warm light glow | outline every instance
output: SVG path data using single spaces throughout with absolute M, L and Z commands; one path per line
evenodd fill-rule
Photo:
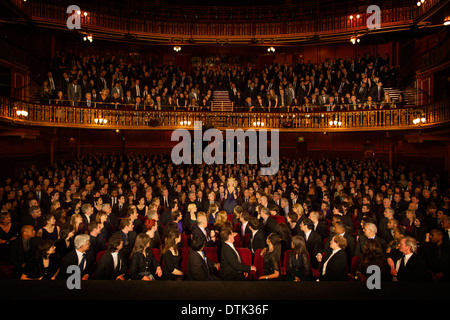
M 274 47 L 270 47 L 266 50 L 269 52 L 275 52 L 275 48 Z
M 176 46 L 172 49 L 174 49 L 174 51 L 178 52 L 182 49 L 181 48 L 180 46 Z
M 350 18 L 351 21 L 353 19 L 353 15 L 350 15 L 349 19 Z
M 359 13 L 358 15 L 357 13 L 356 18 L 359 19 L 360 17 Z

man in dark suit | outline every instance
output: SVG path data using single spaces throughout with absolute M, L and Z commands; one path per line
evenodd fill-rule
M 314 231 L 314 224 L 312 220 L 308 218 L 304 218 L 300 224 L 300 228 L 301 232 L 300 234 L 305 240 L 306 244 L 306 248 L 310 256 L 311 268 L 317 269 L 319 265 L 316 258 L 317 254 L 321 252 L 322 246 L 323 241 L 320 235 Z
M 431 281 L 432 277 L 428 271 L 425 263 L 421 256 L 417 252 L 417 242 L 413 237 L 406 236 L 400 240 L 399 251 L 403 253 L 402 257 L 396 261 L 395 266 L 396 273 L 395 276 L 399 282 L 418 281 Z
M 22 225 L 20 232 L 20 236 L 11 242 L 10 248 L 9 257 L 11 263 L 14 267 L 14 272 L 13 277 L 19 279 L 22 274 L 23 269 L 28 262 L 36 256 L 36 252 L 38 245 L 42 240 L 40 237 L 36 237 L 36 231 L 34 227 L 30 225 Z
M 328 237 L 323 247 L 322 253 L 321 254 L 328 258 L 332 252 L 331 245 L 331 241 L 335 235 L 339 235 L 345 238 L 347 243 L 345 249 L 348 261 L 347 260 L 348 265 L 351 265 L 351 260 L 354 255 L 355 247 L 355 239 L 353 235 L 347 231 L 347 227 L 343 221 L 337 221 L 334 225 L 333 233 Z
M 93 280 L 125 280 L 126 276 L 126 263 L 122 256 L 119 252 L 123 246 L 123 242 L 121 234 L 116 233 L 109 238 L 106 251 L 99 260 L 94 275 Z
M 191 244 L 191 249 L 189 252 L 187 266 L 186 280 L 199 281 L 204 281 L 219 280 L 215 273 L 215 267 L 217 271 L 218 265 L 208 258 L 203 251 L 205 244 L 205 239 L 202 237 L 193 237 Z
M 246 211 L 242 211 L 237 218 L 238 218 L 238 221 L 235 226 L 235 232 L 237 232 L 242 240 L 248 235 L 248 237 L 251 233 L 250 227 L 248 223 L 251 217 L 249 213 Z
M 126 203 L 125 197 L 124 195 L 120 195 L 118 198 L 118 200 L 117 204 L 113 207 L 112 208 L 112 212 L 115 214 L 118 219 L 123 218 L 126 216 L 128 209 L 128 203 Z
M 248 247 L 250 251 L 251 251 L 253 255 L 258 249 L 262 249 L 267 246 L 266 245 L 266 238 L 262 231 L 260 229 L 260 222 L 257 218 L 253 217 L 251 217 L 248 223 L 251 234 L 251 235 L 248 242 Z
M 428 269 L 432 275 L 434 281 L 449 281 L 450 277 L 450 245 L 448 242 L 444 242 L 443 236 L 444 236 L 442 229 L 435 228 L 430 231 L 429 236 L 429 241 L 424 242 L 421 246 L 419 253 L 422 258 L 427 266 Z
M 266 238 L 270 233 L 272 233 L 276 231 L 277 224 L 275 220 L 271 215 L 269 209 L 270 208 L 263 207 L 260 212 L 260 216 L 261 216 L 260 220 L 261 224 L 261 229 Z
M 234 246 L 234 237 L 232 229 L 226 229 L 221 232 L 222 247 L 221 250 L 221 261 L 219 273 L 220 280 L 230 281 L 245 280 L 246 276 L 252 271 L 256 271 L 256 267 L 243 264 L 241 260 L 240 256 Z
M 357 88 L 355 92 L 356 98 L 358 102 L 365 102 L 367 99 L 368 94 L 368 90 L 365 83 L 362 82 L 360 86 L 358 87 Z
M 132 229 L 134 229 L 134 225 L 132 220 L 128 218 L 123 218 L 120 223 L 120 230 L 115 233 L 121 235 L 123 242 L 122 248 L 119 253 L 123 256 L 125 262 L 128 262 L 128 260 L 130 256 L 136 240 L 137 235 L 135 231 Z
M 67 272 L 68 266 L 75 265 L 79 266 L 81 272 L 81 276 L 83 280 L 88 280 L 92 275 L 95 269 L 95 261 L 92 255 L 87 253 L 90 247 L 90 236 L 86 234 L 80 234 L 75 237 L 74 242 L 75 250 L 73 250 L 61 258 L 60 265 L 60 270 L 58 276 L 62 279 L 66 279 L 71 275 Z
M 44 227 L 46 223 L 43 217 L 42 218 L 41 208 L 36 205 L 32 205 L 28 210 L 28 214 L 24 217 L 22 219 L 21 224 L 24 225 L 32 225 L 35 230 L 39 230 L 43 227 Z
M 205 246 L 208 247 L 212 247 L 216 245 L 216 243 L 215 232 L 211 232 L 208 227 L 208 223 L 206 215 L 200 213 L 197 217 L 197 223 L 193 225 L 192 230 L 192 237 L 204 238 L 205 242 Z
M 103 226 L 102 224 L 95 221 L 91 221 L 88 225 L 88 230 L 90 238 L 90 246 L 87 252 L 87 253 L 91 255 L 95 262 L 98 252 L 106 250 L 106 240 L 103 234 L 102 233 Z
M 119 223 L 118 220 L 117 215 L 113 212 L 112 211 L 111 205 L 108 203 L 106 203 L 102 205 L 102 211 L 106 212 L 107 217 L 105 222 L 104 223 L 105 232 L 106 238 L 109 238 L 113 233 L 117 231 Z
M 346 239 L 340 235 L 336 235 L 332 237 L 330 242 L 331 254 L 325 257 L 325 261 L 320 257 L 318 262 L 322 262 L 320 272 L 319 281 L 348 281 L 347 272 L 347 262 L 348 260 L 345 251 L 346 243 Z
M 387 244 L 385 240 L 377 235 L 378 228 L 377 227 L 374 223 L 369 222 L 364 224 L 363 230 L 363 234 L 360 235 L 357 242 L 355 250 L 355 255 L 358 256 L 362 256 L 364 249 L 365 242 L 369 239 L 373 239 L 379 242 L 379 243 L 385 252 L 386 248 L 387 248 Z
M 164 226 L 173 221 L 173 213 L 179 209 L 178 206 L 178 202 L 173 200 L 171 200 L 169 204 L 169 207 L 163 209 L 163 210 L 160 215 L 160 220 L 159 218 L 160 223 Z

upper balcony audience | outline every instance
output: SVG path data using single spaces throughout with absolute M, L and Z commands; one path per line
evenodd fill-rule
M 353 58 L 328 59 L 319 63 L 312 63 L 302 58 L 291 64 L 282 64 L 275 62 L 260 69 L 249 65 L 221 64 L 212 65 L 204 64 L 192 67 L 190 75 L 171 62 L 167 65 L 154 66 L 141 59 L 132 61 L 114 56 L 88 55 L 58 52 L 51 60 L 46 77 L 39 92 L 41 101 L 48 103 L 81 106 L 92 106 L 104 108 L 147 110 L 211 110 L 215 90 L 229 91 L 229 97 L 235 110 L 246 112 L 255 111 L 277 112 L 336 111 L 396 108 L 404 106 L 404 96 L 393 99 L 384 88 L 395 87 L 397 79 L 397 68 L 393 66 L 387 54 L 382 57 L 367 54 Z

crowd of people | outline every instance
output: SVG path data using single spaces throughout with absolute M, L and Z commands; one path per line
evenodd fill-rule
M 385 88 L 395 86 L 397 79 L 397 67 L 393 66 L 387 54 L 382 57 L 367 54 L 353 58 L 328 59 L 319 63 L 312 63 L 302 58 L 291 64 L 283 64 L 275 62 L 260 69 L 254 66 L 229 64 L 204 64 L 193 66 L 190 74 L 171 62 L 167 65 L 161 66 L 152 65 L 142 59 L 131 60 L 127 57 L 91 55 L 57 52 L 48 67 L 48 72 L 39 91 L 39 95 L 42 102 L 58 105 L 73 105 L 77 106 L 143 110 L 211 110 L 215 90 L 227 91 L 235 111 L 284 112 L 359 110 L 398 108 L 405 108 L 405 100 L 402 94 L 394 100 Z
M 71 267 L 78 266 L 83 279 L 160 281 L 164 280 L 245 281 L 365 281 L 369 275 L 368 266 L 379 266 L 383 281 L 449 281 L 450 272 L 450 197 L 448 183 L 438 175 L 432 176 L 403 167 L 393 168 L 377 160 L 314 159 L 281 159 L 279 172 L 272 176 L 260 176 L 260 166 L 256 164 L 235 165 L 229 164 L 174 165 L 166 155 L 128 154 L 85 154 L 78 159 L 62 160 L 43 168 L 32 166 L 23 170 L 21 176 L 6 178 L 0 189 L 0 250 L 2 265 L 11 266 L 2 277 L 27 280 L 68 279 Z

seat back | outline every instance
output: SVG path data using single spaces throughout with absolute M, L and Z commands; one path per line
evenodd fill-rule
M 161 257 L 160 252 L 158 248 L 151 248 L 151 250 L 154 256 L 159 263 L 161 262 Z
M 204 247 L 203 250 L 204 254 L 205 252 L 206 257 L 213 261 L 215 263 L 219 262 L 218 261 L 217 248 L 215 247 Z
M 99 251 L 96 256 L 96 262 L 98 265 L 98 263 L 100 259 L 106 251 L 107 250 L 101 250 L 103 251 Z

